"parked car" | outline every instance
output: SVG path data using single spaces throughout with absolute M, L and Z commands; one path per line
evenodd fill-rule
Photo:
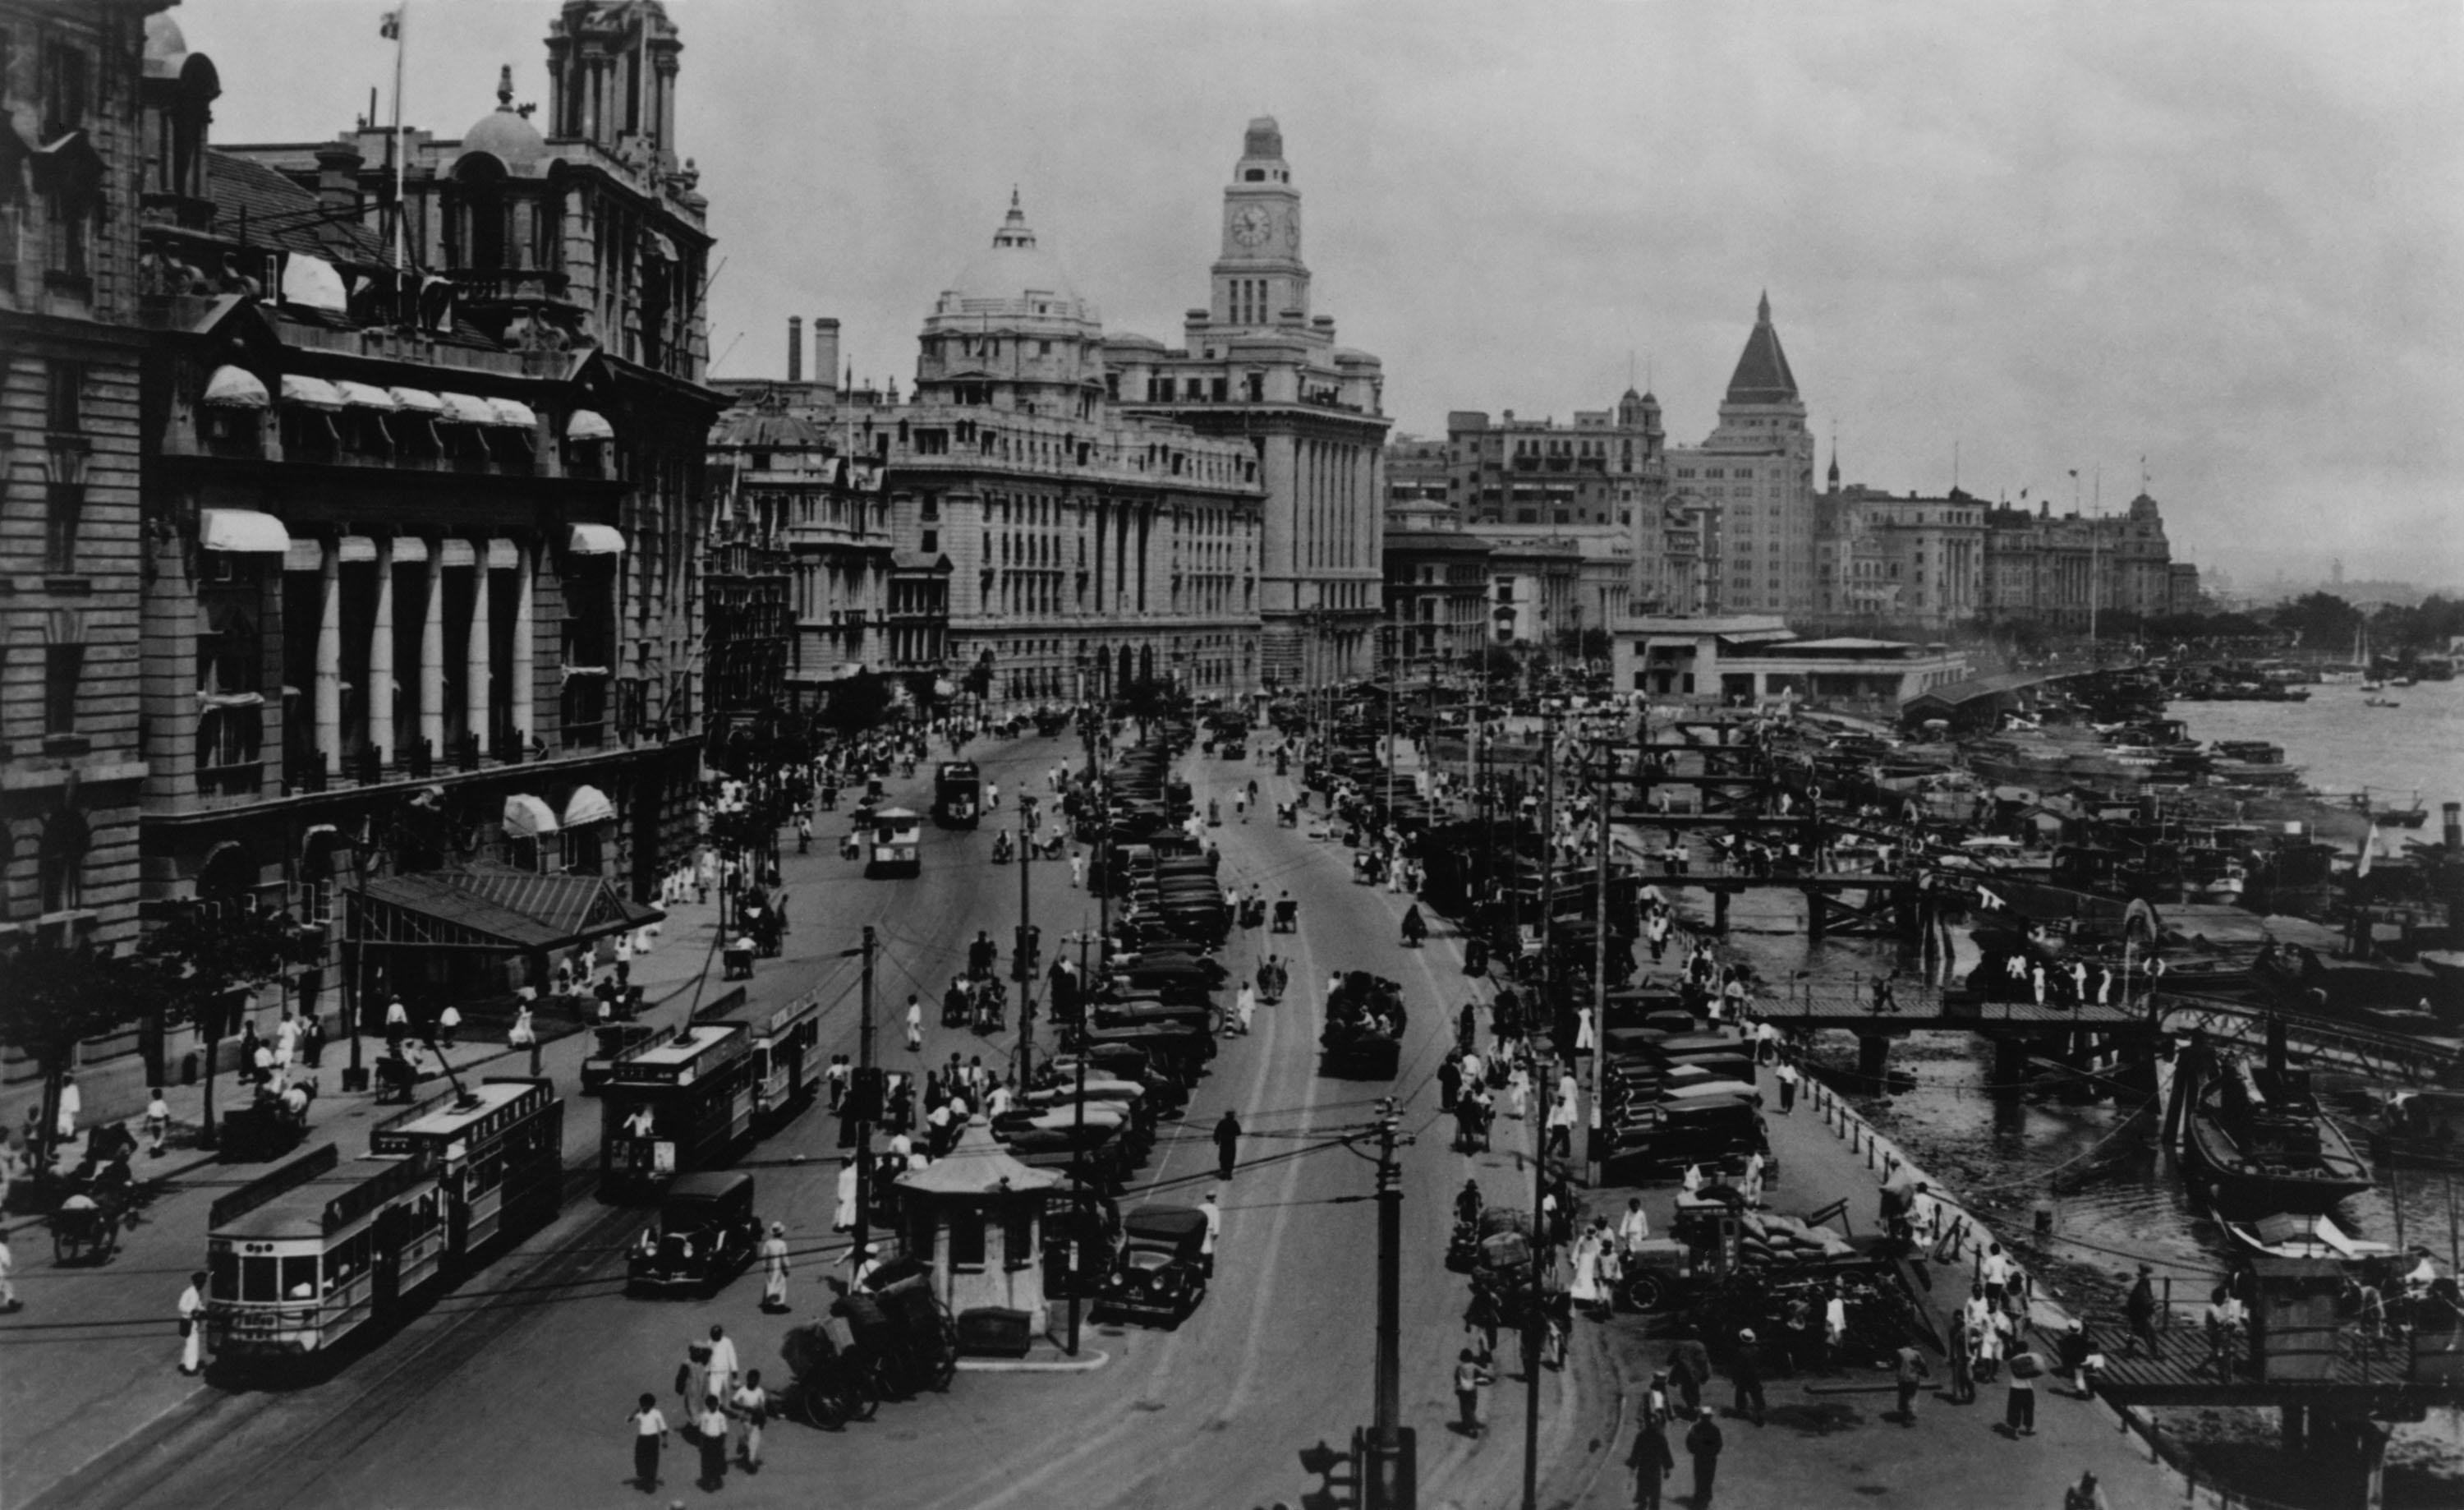
M 1094 1300 L 1095 1314 L 1177 1327 L 1202 1300 L 1206 1292 L 1205 1256 L 1206 1217 L 1195 1208 L 1169 1204 L 1154 1204 L 1135 1209 L 1123 1216 L 1123 1241 Z
M 680 1174 L 670 1185 L 662 1200 L 657 1220 L 641 1233 L 628 1261 L 627 1292 L 696 1289 L 707 1298 L 753 1261 L 759 1239 L 759 1223 L 753 1210 L 754 1178 L 743 1172 L 713 1171 Z

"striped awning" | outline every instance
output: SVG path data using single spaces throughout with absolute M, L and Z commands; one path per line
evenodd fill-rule
M 519 549 L 513 541 L 505 539 L 491 539 L 487 544 L 487 566 L 493 569 L 514 569 L 519 566 L 521 559 Z
M 447 422 L 479 425 L 495 424 L 495 411 L 487 400 L 465 393 L 447 391 L 439 395 L 443 405 L 442 418 Z
M 332 384 L 322 379 L 297 373 L 285 373 L 280 380 L 280 397 L 283 404 L 337 411 L 344 406 L 342 396 Z
M 385 389 L 351 380 L 339 380 L 333 385 L 343 403 L 350 407 L 363 408 L 384 412 L 394 412 L 403 407 L 393 394 Z
M 507 797 L 504 808 L 502 822 L 507 833 L 516 836 L 536 836 L 559 832 L 560 824 L 556 813 L 543 799 L 530 794 L 517 794 Z
M 370 537 L 356 535 L 345 535 L 340 538 L 338 546 L 340 559 L 343 565 L 372 563 L 377 559 L 376 542 Z
M 565 438 L 570 441 L 589 441 L 613 439 L 612 428 L 607 420 L 594 410 L 576 410 L 570 417 L 565 430 Z
M 397 386 L 388 389 L 389 395 L 402 411 L 441 417 L 445 412 L 445 402 L 435 393 L 425 389 Z
M 204 548 L 228 552 L 287 554 L 292 543 L 283 522 L 275 517 L 258 511 L 232 509 L 205 509 L 200 511 L 200 537 Z
M 418 536 L 405 535 L 396 538 L 393 544 L 392 561 L 397 565 L 427 563 L 429 559 L 430 553 L 426 540 Z
M 505 428 L 535 429 L 538 423 L 536 415 L 528 406 L 517 400 L 499 397 L 487 400 L 493 416 L 491 423 Z
M 568 799 L 561 819 L 562 827 L 570 829 L 588 824 L 612 820 L 617 816 L 612 802 L 597 788 L 585 785 L 577 788 Z
M 623 554 L 627 548 L 627 541 L 621 530 L 612 525 L 586 522 L 571 524 L 567 549 L 571 555 L 603 555 Z
M 202 399 L 203 404 L 210 406 L 262 410 L 271 402 L 265 386 L 253 372 L 233 365 L 225 365 L 216 368 L 209 378 Z
M 466 539 L 449 538 L 440 543 L 438 564 L 448 567 L 475 566 L 476 556 L 472 543 Z

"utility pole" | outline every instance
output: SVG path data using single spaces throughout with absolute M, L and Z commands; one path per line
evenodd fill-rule
M 1606 1015 L 1608 1002 L 1609 897 L 1612 870 L 1610 855 L 1610 795 L 1614 767 L 1614 744 L 1605 740 L 1600 743 L 1599 775 L 1594 792 L 1596 852 L 1595 939 L 1593 1000 L 1594 1042 L 1590 1068 L 1589 1105 L 1584 1129 L 1587 1164 L 1591 1166 L 1595 1188 L 1604 1182 L 1606 1154 L 1601 1145 L 1605 1125 L 1604 1112 Z
M 1387 824 L 1394 825 L 1394 806 L 1396 768 L 1399 756 L 1397 735 L 1397 702 L 1399 697 L 1399 627 L 1391 620 L 1381 627 L 1382 636 L 1387 642 L 1387 706 L 1385 813 Z
M 1388 1097 L 1379 1102 L 1379 1157 L 1376 1179 L 1378 1216 L 1377 1298 L 1375 1414 L 1363 1474 L 1364 1510 L 1414 1510 L 1417 1499 L 1415 1437 L 1399 1424 L 1399 1261 L 1402 1191 L 1396 1158 L 1398 1116 L 1397 1100 Z
M 1028 866 L 1032 855 L 1033 834 L 1023 779 L 1019 808 L 1020 841 L 1019 846 L 1020 902 L 1021 910 L 1012 970 L 1020 985 L 1020 1034 L 1018 1052 L 1018 1076 L 1022 1092 L 1028 1085 L 1031 1073 L 1033 1043 L 1033 958 L 1031 949 L 1030 899 Z
M 1082 1047 L 1077 1056 L 1075 1131 L 1070 1160 L 1071 1200 L 1071 1228 L 1069 1235 L 1070 1289 L 1066 1351 L 1073 1358 L 1078 1355 L 1081 1343 L 1084 1237 L 1091 1200 L 1084 1185 L 1083 1153 L 1089 1055 Z
M 857 1088 L 855 1134 L 858 1177 L 854 1216 L 851 1268 L 861 1263 L 869 1242 L 870 1189 L 872 1170 L 871 1137 L 873 1121 L 885 1111 L 886 1091 L 874 1068 L 874 1034 L 873 1009 L 876 942 L 873 926 L 866 925 L 862 931 L 858 1064 L 854 1081 Z
M 1542 751 L 1543 799 L 1543 860 L 1540 930 L 1541 949 L 1538 976 L 1538 1006 L 1549 1011 L 1553 1041 L 1556 1025 L 1551 991 L 1551 916 L 1553 910 L 1553 832 L 1555 783 L 1553 763 L 1555 713 L 1545 713 Z M 1540 1403 L 1540 1360 L 1545 1342 L 1545 1321 L 1536 1305 L 1531 1308 L 1525 1324 L 1526 1403 L 1523 1510 L 1537 1510 L 1537 1459 Z M 1543 1293 L 1549 1239 L 1542 1217 L 1547 1185 L 1547 1117 L 1544 1111 L 1534 1152 L 1530 1290 L 1535 1297 Z M 1555 1089 L 1546 1060 L 1538 1064 L 1539 1099 L 1547 1108 Z

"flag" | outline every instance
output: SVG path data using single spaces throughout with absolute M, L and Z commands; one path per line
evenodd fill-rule
M 2356 872 L 2356 877 L 2367 877 L 2371 871 L 2378 835 L 2376 823 L 2374 818 L 2369 825 L 2362 848 Z
M 381 20 L 381 37 L 387 39 L 399 39 L 401 25 L 401 11 L 397 10 L 385 12 Z

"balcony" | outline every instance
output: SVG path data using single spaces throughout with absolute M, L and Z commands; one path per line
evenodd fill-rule
M 482 271 L 458 271 L 450 275 L 468 307 L 534 305 L 564 302 L 570 277 L 562 271 L 539 269 L 497 269 Z

